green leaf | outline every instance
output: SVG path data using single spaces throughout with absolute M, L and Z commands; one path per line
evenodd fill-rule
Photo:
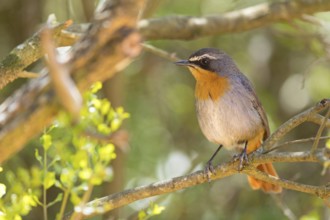
M 91 93 L 93 93 L 93 94 L 99 91 L 102 87 L 102 83 L 100 82 L 95 82 L 91 87 Z
M 42 137 L 41 137 L 44 150 L 47 151 L 52 144 L 52 136 L 48 134 L 43 134 Z
M 102 99 L 102 105 L 100 111 L 102 115 L 106 115 L 109 111 L 111 106 L 109 101 L 104 99 L 103 101 Z
M 138 219 L 141 220 L 145 220 L 147 217 L 147 215 L 145 211 L 143 210 L 141 210 L 138 214 Z
M 157 215 L 161 214 L 162 211 L 166 209 L 165 208 L 164 206 L 160 206 L 157 204 L 156 203 L 153 207 L 152 213 L 153 215 Z
M 82 170 L 81 170 L 78 175 L 79 175 L 79 177 L 83 180 L 87 180 L 91 178 L 93 173 L 92 169 L 90 168 L 86 168 Z
M 100 160 L 103 161 L 107 162 L 111 160 L 111 159 L 115 159 L 116 158 L 116 154 L 114 152 L 115 148 L 113 144 L 107 144 L 107 145 L 100 147 L 99 150 Z
M 50 201 L 47 205 L 47 207 L 50 207 L 59 202 L 62 201 L 63 197 L 63 193 L 59 193 L 55 199 L 51 202 Z
M 98 123 L 97 129 L 100 133 L 107 134 L 108 134 L 112 131 L 111 130 L 108 125 L 107 125 L 103 123 L 99 124 Z
M 89 160 L 88 153 L 84 150 L 81 150 L 77 151 L 73 156 L 72 154 L 71 160 L 72 164 L 76 169 L 81 168 L 86 168 L 88 165 L 88 158 Z
M 5 195 L 6 191 L 6 185 L 5 185 L 1 183 L 0 184 L 0 198 L 4 196 L 2 195 Z
M 43 163 L 42 158 L 39 153 L 38 149 L 35 149 L 35 157 L 40 164 L 42 165 Z
M 102 104 L 100 100 L 98 99 L 94 99 L 90 102 L 92 102 L 92 104 L 96 109 L 100 109 L 102 106 Z
M 70 195 L 70 201 L 75 205 L 76 205 L 80 204 L 81 200 L 81 199 L 77 194 L 76 192 L 72 191 Z
M 54 185 L 55 181 L 55 172 L 47 172 L 45 177 L 44 180 L 43 184 L 46 189 L 48 189 L 52 186 Z
M 67 188 L 71 188 L 75 181 L 74 182 L 75 175 L 74 170 L 70 169 L 64 168 L 61 173 L 60 178 L 61 184 Z
M 122 122 L 123 121 L 117 118 L 114 118 L 111 123 L 111 129 L 112 131 L 116 131 L 120 126 Z

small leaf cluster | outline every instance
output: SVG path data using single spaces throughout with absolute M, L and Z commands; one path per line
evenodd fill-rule
M 151 217 L 161 214 L 165 209 L 165 208 L 166 207 L 162 206 L 157 205 L 159 204 L 151 203 L 149 207 L 145 210 L 141 210 L 138 214 L 138 219 L 141 220 L 146 220 L 150 218 Z
M 65 112 L 61 112 L 51 127 L 46 130 L 40 139 L 42 147 L 35 149 L 35 158 L 39 162 L 39 166 L 35 166 L 28 170 L 20 168 L 14 173 L 10 171 L 6 172 L 8 182 L 16 182 L 11 186 L 6 185 L 10 189 L 6 193 L 6 186 L 2 184 L 0 184 L 0 196 L 4 198 L 0 203 L 0 219 L 21 219 L 21 216 L 27 215 L 34 206 L 41 205 L 44 211 L 44 216 L 47 216 L 47 209 L 56 203 L 61 202 L 61 207 L 56 218 L 61 220 L 66 210 L 66 208 L 69 202 L 75 207 L 82 207 L 88 200 L 91 194 L 93 187 L 101 184 L 105 181 L 110 181 L 113 177 L 112 169 L 109 163 L 116 158 L 115 150 L 115 146 L 109 141 L 111 136 L 121 125 L 124 119 L 128 118 L 129 114 L 124 111 L 122 107 L 114 109 L 108 100 L 104 99 L 98 98 L 97 93 L 102 87 L 102 83 L 95 83 L 89 91 L 84 94 L 84 105 L 80 115 L 80 121 L 72 121 L 69 114 Z M 47 190 L 52 187 L 56 187 L 61 191 L 53 201 L 47 201 Z
M 41 194 L 41 178 L 40 178 L 42 174 L 40 170 L 37 166 L 34 166 L 28 170 L 28 169 L 21 168 L 17 168 L 16 172 L 9 170 L 4 172 L 7 182 L 11 183 L 11 185 L 0 184 L 0 220 L 10 220 L 8 219 L 16 220 L 20 220 L 23 218 L 21 216 L 27 215 L 32 209 L 38 205 L 38 198 Z M 0 170 L 2 171 L 2 167 Z

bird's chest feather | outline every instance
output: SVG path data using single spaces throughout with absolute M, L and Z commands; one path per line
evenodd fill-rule
M 202 131 L 206 138 L 212 142 L 219 144 L 223 144 L 228 150 L 239 149 L 245 146 L 242 143 L 255 137 L 263 129 L 260 117 L 254 108 L 250 100 L 246 95 L 247 91 L 242 86 L 229 84 L 229 81 L 220 81 L 225 79 L 220 79 L 219 82 L 209 82 L 209 84 L 201 84 L 197 83 L 195 92 L 196 100 L 196 108 L 198 120 Z

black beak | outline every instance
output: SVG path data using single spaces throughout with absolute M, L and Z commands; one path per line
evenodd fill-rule
M 190 65 L 189 61 L 187 60 L 181 60 L 174 63 L 177 65 L 186 66 Z

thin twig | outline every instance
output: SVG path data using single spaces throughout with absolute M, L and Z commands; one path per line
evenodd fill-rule
M 323 122 L 324 118 L 325 117 L 319 114 L 313 114 L 315 115 L 311 115 L 307 120 L 307 121 L 317 124 L 321 125 Z M 325 126 L 328 128 L 330 128 L 330 120 L 329 118 L 326 122 Z
M 146 43 L 142 44 L 143 48 L 149 52 L 150 52 L 158 56 L 166 59 L 172 62 L 178 61 L 179 59 L 176 55 L 175 53 L 169 53 L 166 51 L 155 47 L 149 44 L 144 44 Z
M 311 149 L 311 153 L 314 153 L 318 146 L 320 138 L 325 127 L 327 121 L 330 115 L 330 107 L 329 107 L 327 112 L 325 116 L 321 125 L 320 126 L 316 135 L 316 138 L 313 144 Z
M 82 107 L 82 97 L 76 85 L 70 75 L 70 72 L 67 66 L 62 63 L 58 62 L 57 58 L 56 49 L 55 45 L 51 37 L 52 35 L 50 29 L 45 28 L 41 35 L 42 40 L 41 42 L 44 52 L 48 55 L 48 59 L 46 59 L 46 63 L 48 67 L 51 80 L 54 88 L 58 97 L 58 99 L 63 106 L 70 114 L 73 119 L 78 120 L 79 113 Z
M 275 201 L 277 205 L 282 211 L 285 216 L 290 220 L 297 220 L 297 217 L 295 215 L 285 202 L 283 202 L 282 197 L 283 195 L 272 194 L 271 197 L 272 195 L 272 197 Z
M 38 73 L 36 73 L 25 71 L 21 71 L 23 72 L 18 73 L 18 77 L 21 78 L 36 78 L 40 76 Z
M 311 137 L 309 138 L 301 139 L 290 141 L 289 141 L 279 144 L 272 148 L 266 151 L 263 151 L 264 154 L 271 152 L 280 148 L 281 148 L 285 147 L 289 145 L 300 144 L 304 143 L 311 142 L 315 141 L 316 137 Z M 318 139 L 320 140 L 325 140 L 330 139 L 330 136 L 323 136 Z
M 330 99 L 323 99 L 318 103 L 314 106 L 299 114 L 290 119 L 279 127 L 275 132 L 271 134 L 271 135 L 264 143 L 264 150 L 266 151 L 274 147 L 275 143 L 280 140 L 283 136 L 290 132 L 293 129 L 304 122 L 309 120 L 309 118 L 313 116 L 319 112 L 329 107 L 330 105 Z
M 306 193 L 315 195 L 323 199 L 326 198 L 330 197 L 330 186 L 326 185 L 316 186 L 304 184 L 272 176 L 257 169 L 253 167 L 249 166 L 242 170 L 242 173 L 244 173 L 250 176 L 252 176 L 260 180 L 261 180 L 277 185 L 281 186 L 285 188 Z

